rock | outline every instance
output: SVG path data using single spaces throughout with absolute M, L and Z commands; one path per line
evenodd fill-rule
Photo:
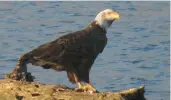
M 98 93 L 82 92 L 77 92 L 73 91 L 73 89 L 68 87 L 64 85 L 54 85 L 42 84 L 37 82 L 33 82 L 19 81 L 8 79 L 3 79 L 5 80 L 0 80 L 0 100 L 146 100 L 144 96 L 145 88 L 144 86 L 140 86 L 139 88 L 134 88 L 126 90 L 123 90 L 119 92 L 102 92 Z

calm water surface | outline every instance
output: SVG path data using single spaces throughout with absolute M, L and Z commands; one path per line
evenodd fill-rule
M 169 100 L 169 78 L 170 80 L 169 63 L 169 46 L 170 42 L 169 35 L 169 2 L 106 2 L 40 2 L 0 2 L 0 73 L 0 78 L 3 78 L 5 74 L 9 73 L 14 69 L 17 60 L 20 55 L 29 51 L 42 44 L 55 39 L 60 36 L 83 28 L 93 20 L 99 11 L 109 8 L 119 11 L 121 15 L 121 20 L 113 23 L 112 27 L 108 31 L 108 43 L 102 54 L 98 56 L 92 68 L 90 75 L 91 81 L 99 91 L 117 91 L 134 87 L 138 87 L 144 83 L 146 87 L 146 91 L 145 95 L 148 100 Z M 36 81 L 51 84 L 65 84 L 71 87 L 75 87 L 75 85 L 71 84 L 66 77 L 66 72 L 56 72 L 52 70 L 43 70 L 42 68 L 33 66 L 29 64 L 29 70 L 36 77 Z

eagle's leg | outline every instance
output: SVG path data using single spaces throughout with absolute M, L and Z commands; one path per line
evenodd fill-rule
M 82 60 L 82 64 L 80 65 L 78 70 L 80 71 L 79 76 L 80 74 L 80 80 L 87 83 L 85 84 L 87 85 L 81 86 L 83 87 L 78 90 L 80 91 L 89 91 L 90 93 L 90 91 L 94 93 L 98 92 L 96 88 L 94 87 L 93 86 L 90 82 L 89 79 L 89 72 L 91 68 L 92 63 L 93 65 L 94 59 L 95 58 L 91 58 L 89 59 L 84 59 Z
M 89 81 L 87 81 L 85 86 L 82 85 L 75 73 L 73 73 L 73 75 L 74 79 L 78 86 L 78 88 L 75 88 L 75 91 L 83 92 L 88 91 L 92 91 L 94 93 L 98 92 L 96 88 L 94 87 L 93 86 Z
M 29 81 L 33 81 L 33 75 L 32 77 L 31 73 L 27 72 L 27 65 L 26 67 L 27 62 L 26 59 L 27 59 L 27 55 L 23 54 L 25 55 L 21 55 L 18 60 L 17 64 L 15 68 L 12 72 L 7 75 L 6 74 L 6 78 L 17 80 Z
M 80 83 L 82 82 L 79 82 L 78 78 L 75 73 L 73 73 L 74 79 L 78 86 L 79 87 L 75 88 L 75 91 L 84 91 L 84 86 Z

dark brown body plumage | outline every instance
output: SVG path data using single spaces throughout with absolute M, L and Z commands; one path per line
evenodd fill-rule
M 107 42 L 106 33 L 106 31 L 98 26 L 95 21 L 94 21 L 85 28 L 85 29 L 78 31 L 62 36 L 55 40 L 51 42 L 44 44 L 33 50 L 25 54 L 24 57 L 25 62 L 30 63 L 34 65 L 42 66 L 44 68 L 51 68 L 58 71 L 67 71 L 67 74 L 69 79 L 72 83 L 76 83 L 73 73 L 75 73 L 79 81 L 89 82 L 89 72 L 94 61 L 98 55 L 98 54 L 102 52 Z

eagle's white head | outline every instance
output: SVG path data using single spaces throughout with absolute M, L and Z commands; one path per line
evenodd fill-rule
M 112 22 L 115 20 L 119 20 L 120 19 L 120 15 L 119 12 L 114 11 L 111 9 L 107 9 L 102 11 L 96 16 L 95 20 L 97 25 L 98 24 L 101 28 L 103 28 L 107 30 L 107 28 L 111 26 Z

